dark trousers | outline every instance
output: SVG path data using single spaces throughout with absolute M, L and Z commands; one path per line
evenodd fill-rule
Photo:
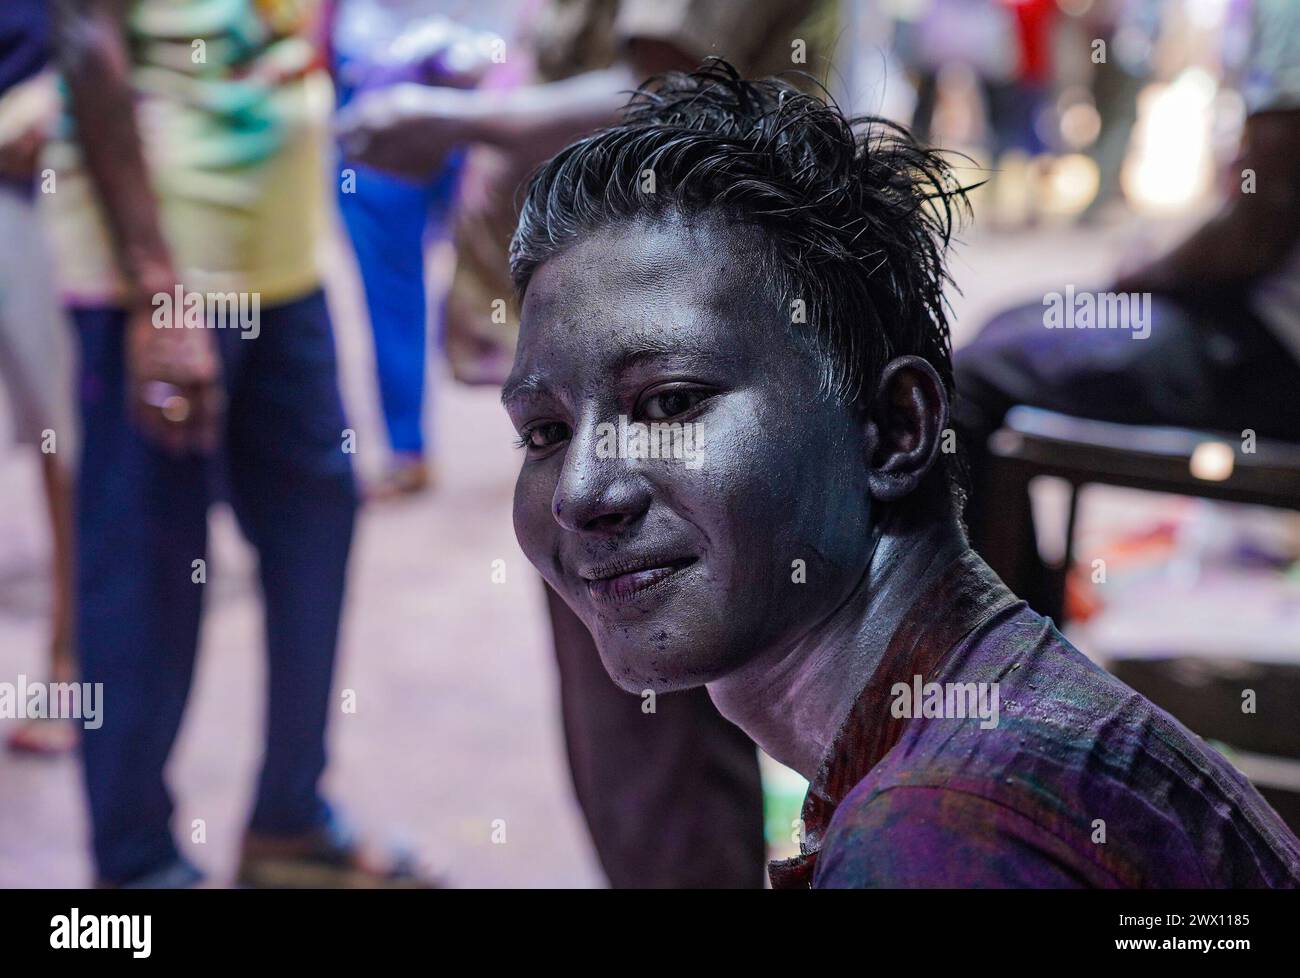
M 1010 586 L 1041 613 L 1056 616 L 1061 610 L 1051 606 L 1050 587 L 1035 545 L 1027 486 L 1005 483 L 986 446 L 1011 406 L 1026 405 L 1095 420 L 1141 425 L 1177 426 L 1223 432 L 1239 438 L 1246 428 L 1260 436 L 1300 441 L 1300 362 L 1248 311 L 1244 297 L 1226 297 L 1192 306 L 1155 295 L 1151 304 L 1150 335 L 1138 340 L 1129 328 L 1049 329 L 1044 326 L 1044 306 L 1038 302 L 999 313 L 970 343 L 955 353 L 956 398 L 952 414 L 971 477 L 966 517 L 973 543 Z
M 222 357 L 227 406 L 223 449 L 216 457 L 172 457 L 143 439 L 126 417 L 123 311 L 115 309 L 80 309 L 73 314 L 81 344 L 80 401 L 84 438 L 78 496 L 78 642 L 84 681 L 105 684 L 102 728 L 85 731 L 82 751 L 99 878 L 118 883 L 160 868 L 178 855 L 168 824 L 173 806 L 162 774 L 180 723 L 192 679 L 204 585 L 194 581 L 196 560 L 206 559 L 207 511 L 213 498 L 228 498 L 243 530 L 258 553 L 269 665 L 265 752 L 249 827 L 268 834 L 288 834 L 311 828 L 329 815 L 317 787 L 326 762 L 325 735 L 345 574 L 357 502 L 350 461 L 343 448 L 346 423 L 338 390 L 331 323 L 321 292 L 261 312 L 260 336 L 245 339 L 239 329 L 214 329 Z
M 766 877 L 762 791 L 755 745 L 741 730 L 720 715 L 704 687 L 657 696 L 653 713 L 644 712 L 642 697 L 620 690 L 606 674 L 588 630 L 559 597 L 546 588 L 560 674 L 563 723 L 574 786 L 600 860 L 612 886 L 622 888 L 761 888 Z

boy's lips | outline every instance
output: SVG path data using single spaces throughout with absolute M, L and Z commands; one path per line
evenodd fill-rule
M 627 600 L 669 579 L 696 562 L 697 558 L 693 556 L 670 558 L 655 556 L 642 558 L 631 558 L 596 566 L 582 568 L 579 573 L 586 583 L 589 594 L 599 602 L 616 603 Z

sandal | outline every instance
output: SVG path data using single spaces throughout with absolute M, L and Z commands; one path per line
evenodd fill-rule
M 329 822 L 303 835 L 289 838 L 265 836 L 249 831 L 245 835 L 237 877 L 238 884 L 249 888 L 282 889 L 439 889 L 439 883 L 419 873 L 410 853 L 398 850 L 377 858 L 364 851 L 357 838 L 334 817 Z
M 183 857 L 177 855 L 175 859 L 154 870 L 120 883 L 111 883 L 104 881 L 97 881 L 95 885 L 96 889 L 187 889 L 199 887 L 205 880 L 203 872 Z
M 73 720 L 66 717 L 70 705 L 61 697 L 55 716 L 29 718 L 10 734 L 6 742 L 7 749 L 14 753 L 50 758 L 61 756 L 74 751 L 79 741 L 78 732 Z M 62 682 L 71 680 L 57 679 L 54 682 Z
M 435 488 L 437 483 L 436 474 L 432 466 L 419 457 L 412 457 L 399 461 L 395 461 L 381 478 L 367 486 L 365 494 L 367 500 L 374 502 L 381 502 L 418 494 Z
M 78 743 L 78 733 L 72 722 L 66 719 L 38 718 L 26 720 L 10 734 L 6 742 L 7 749 L 14 753 L 50 758 L 61 756 L 74 751 Z

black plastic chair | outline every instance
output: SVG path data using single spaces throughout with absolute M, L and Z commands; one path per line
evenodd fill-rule
M 1253 451 L 1244 451 L 1241 433 L 1228 434 L 1091 421 L 1024 406 L 1011 411 L 989 443 L 998 486 L 1017 499 L 1025 498 L 1029 481 L 1036 476 L 1055 476 L 1071 485 L 1063 562 L 1050 570 L 1052 614 L 1062 622 L 1066 576 L 1072 563 L 1080 488 L 1090 484 L 1102 484 L 1300 511 L 1300 444 L 1257 439 Z M 1255 662 L 1226 654 L 1220 658 L 1167 657 L 1162 659 L 1114 657 L 1107 665 L 1113 673 L 1203 736 L 1224 743 L 1230 756 L 1294 830 L 1300 834 L 1300 723 L 1294 721 L 1300 706 L 1300 666 L 1273 662 Z M 1032 524 L 1023 512 L 1008 512 L 998 529 L 995 559 L 1010 559 L 1025 546 L 1035 546 Z M 1284 722 L 1262 722 L 1241 710 L 1241 691 L 1249 685 L 1267 699 L 1259 708 L 1287 718 Z M 1300 648 L 1300 624 L 1295 641 Z

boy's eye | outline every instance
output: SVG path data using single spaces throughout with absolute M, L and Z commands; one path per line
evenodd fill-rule
M 663 420 L 677 416 L 689 411 L 708 397 L 708 392 L 698 389 L 676 388 L 656 392 L 642 400 L 637 414 L 651 421 Z
M 545 422 L 532 426 L 524 431 L 519 440 L 520 446 L 532 450 L 541 450 L 552 446 L 568 438 L 568 426 L 559 422 Z

